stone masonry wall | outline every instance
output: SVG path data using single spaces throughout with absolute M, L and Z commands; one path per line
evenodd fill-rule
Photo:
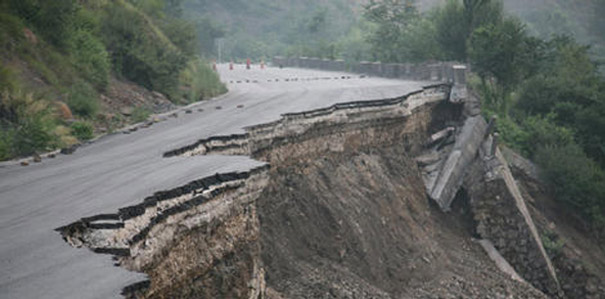
M 523 278 L 542 291 L 552 296 L 558 296 L 560 292 L 559 284 L 553 267 L 543 247 L 533 221 L 517 188 L 508 168 L 501 158 L 499 151 L 495 157 L 487 157 L 482 151 L 471 165 L 465 178 L 464 187 L 470 196 L 474 217 L 477 223 L 477 232 L 482 238 L 490 240 L 502 255 L 515 269 Z

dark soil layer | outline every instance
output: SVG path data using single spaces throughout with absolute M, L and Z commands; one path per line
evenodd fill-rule
M 473 233 L 466 220 L 464 205 L 447 215 L 429 204 L 416 164 L 402 146 L 378 147 L 357 151 L 347 149 L 339 153 L 330 153 L 298 163 L 289 163 L 285 166 L 273 165 L 270 182 L 258 202 L 261 230 L 261 252 L 270 297 L 303 298 L 454 298 L 464 297 L 473 298 L 539 298 L 545 296 L 530 286 L 512 280 L 498 270 L 479 245 L 472 241 Z

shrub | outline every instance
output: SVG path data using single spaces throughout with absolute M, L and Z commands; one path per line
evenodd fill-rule
M 216 96 L 226 92 L 227 90 L 225 86 L 220 80 L 219 76 L 209 67 L 208 63 L 198 58 L 190 62 L 185 70 L 181 73 L 180 80 L 182 86 L 183 94 L 180 95 L 190 103 Z
M 73 85 L 70 91 L 69 96 L 67 103 L 71 110 L 76 114 L 85 117 L 90 117 L 95 116 L 99 109 L 98 96 L 94 88 L 89 84 L 83 81 L 79 81 Z
M 72 54 L 72 59 L 75 65 L 80 71 L 84 77 L 96 87 L 103 90 L 108 84 L 109 75 L 111 67 L 108 54 L 102 42 L 96 38 L 93 34 L 85 30 L 78 30 L 73 33 L 70 39 L 70 51 Z
M 16 129 L 15 134 L 13 139 L 15 151 L 18 155 L 29 155 L 39 151 L 45 151 L 54 148 L 57 143 L 56 136 L 52 133 L 55 126 L 54 121 L 44 112 L 25 118 L 23 118 Z
M 11 92 L 16 90 L 18 86 L 18 82 L 16 77 L 14 73 L 10 68 L 0 65 L 0 92 L 8 91 Z
M 565 242 L 563 239 L 559 238 L 557 234 L 551 231 L 547 230 L 541 236 L 542 243 L 548 255 L 552 259 L 554 259 L 562 254 L 562 252 Z
M 13 130 L 11 130 L 7 128 L 1 128 L 0 133 L 0 161 L 7 160 L 9 159 L 14 155 L 13 152 L 12 146 L 13 142 Z
M 588 157 L 577 144 L 572 143 L 562 146 L 543 146 L 538 148 L 535 155 L 536 161 L 541 168 L 543 177 L 553 188 L 556 200 L 557 200 L 585 216 L 589 222 L 596 226 L 600 226 L 604 225 L 603 218 L 605 207 L 605 173 L 597 166 L 595 162 Z
M 3 155 L 28 155 L 40 151 L 51 149 L 58 145 L 58 138 L 54 131 L 57 125 L 56 120 L 48 103 L 43 100 L 35 100 L 31 94 L 25 95 L 18 93 L 3 92 L 0 104 L 0 118 L 4 132 L 2 149 Z
M 104 43 L 112 56 L 112 61 L 116 72 L 134 82 L 144 86 L 149 89 L 161 92 L 174 99 L 177 93 L 179 75 L 186 65 L 187 58 L 164 34 L 147 16 L 125 1 L 116 1 L 107 7 L 101 28 Z
M 570 129 L 556 125 L 552 119 L 555 116 L 551 115 L 546 117 L 529 117 L 524 120 L 522 124 L 522 127 L 526 135 L 525 147 L 530 155 L 530 157 L 534 157 L 539 147 L 562 147 L 574 143 L 574 137 L 573 133 Z
M 72 134 L 79 140 L 84 141 L 91 140 L 94 136 L 94 129 L 92 125 L 90 123 L 86 122 L 76 122 L 71 125 Z
M 497 130 L 499 133 L 503 142 L 510 147 L 518 151 L 525 156 L 529 156 L 532 150 L 529 148 L 527 143 L 528 139 L 528 133 L 519 125 L 510 118 L 505 117 L 497 120 Z
M 79 8 L 79 4 L 74 0 L 54 0 L 52 1 L 25 1 L 32 3 L 27 8 L 29 15 L 22 16 L 25 20 L 34 25 L 38 32 L 45 37 L 45 40 L 58 47 L 65 47 L 73 28 L 74 18 Z M 12 2 L 20 2 L 20 0 L 12 0 Z
M 159 24 L 162 30 L 175 46 L 179 48 L 185 55 L 190 56 L 195 55 L 198 51 L 198 42 L 196 34 L 196 30 L 194 26 L 191 22 L 181 19 L 177 19 L 169 18 Z
M 559 147 L 574 143 L 574 138 L 573 131 L 564 127 L 556 125 L 553 119 L 553 115 L 545 117 L 527 117 L 519 124 L 512 119 L 506 117 L 498 119 L 497 124 L 497 129 L 501 136 L 503 141 L 512 148 L 516 149 L 522 154 L 530 158 L 534 158 L 539 147 L 551 147 L 555 146 Z
M 148 119 L 151 113 L 152 112 L 148 109 L 144 107 L 137 107 L 133 110 L 132 115 L 132 120 L 135 124 L 136 123 L 142 122 Z
M 10 52 L 14 51 L 21 43 L 24 39 L 23 30 L 24 27 L 22 21 L 18 18 L 12 15 L 7 14 L 3 12 L 0 12 L 0 45 L 3 51 Z

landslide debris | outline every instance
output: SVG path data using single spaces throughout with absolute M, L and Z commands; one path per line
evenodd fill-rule
M 427 200 L 423 183 L 413 157 L 401 145 L 385 148 L 367 149 L 360 151 L 350 150 L 340 154 L 329 154 L 306 161 L 272 169 L 268 186 L 257 201 L 261 228 L 261 254 L 265 267 L 267 285 L 285 298 L 508 298 L 546 298 L 543 294 L 526 283 L 517 282 L 500 272 L 478 244 L 472 241 L 473 233 L 468 227 L 463 216 L 469 210 L 457 209 L 450 214 L 444 214 Z

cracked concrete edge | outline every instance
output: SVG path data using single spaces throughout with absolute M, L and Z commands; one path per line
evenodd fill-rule
M 249 180 L 267 173 L 269 169 L 269 163 L 242 171 L 219 173 L 201 178 L 168 190 L 159 191 L 143 199 L 137 204 L 121 208 L 112 214 L 100 214 L 82 218 L 55 229 L 61 236 L 66 243 L 75 248 L 86 248 L 97 254 L 107 254 L 113 256 L 115 261 L 125 257 L 134 258 L 138 253 L 133 254 L 132 247 L 146 239 L 153 228 L 171 216 L 184 213 L 203 205 L 206 205 L 215 198 L 247 184 Z M 137 292 L 143 292 L 151 285 L 149 278 L 122 287 L 121 294 L 126 297 L 136 297 Z M 83 235 L 92 234 L 96 231 L 102 231 L 106 234 L 116 231 L 125 231 L 129 231 L 133 234 L 119 233 L 129 237 L 119 242 L 114 236 L 110 238 L 113 242 L 100 241 L 98 237 L 88 238 Z M 124 225 L 129 222 L 136 221 L 138 225 Z M 174 200 L 171 206 L 166 204 Z M 151 218 L 149 214 L 156 215 Z
M 451 84 L 438 83 L 424 86 L 420 89 L 394 98 L 345 102 L 337 103 L 327 107 L 320 108 L 293 113 L 283 113 L 278 120 L 252 125 L 243 128 L 245 134 L 239 134 L 212 136 L 202 139 L 190 144 L 163 153 L 163 157 L 202 155 L 211 152 L 214 154 L 233 155 L 251 155 L 252 150 L 249 146 L 250 141 L 267 131 L 271 131 L 277 128 L 284 128 L 287 122 L 308 121 L 319 121 L 323 118 L 333 116 L 341 112 L 346 114 L 349 109 L 357 110 L 368 109 L 371 113 L 373 109 L 379 109 L 385 107 L 403 107 L 401 114 L 410 115 L 418 108 L 431 103 L 448 99 L 449 93 L 447 89 L 451 88 Z M 226 150 L 227 152 L 213 151 L 213 147 Z M 422 97 L 422 100 L 417 100 L 415 96 Z

